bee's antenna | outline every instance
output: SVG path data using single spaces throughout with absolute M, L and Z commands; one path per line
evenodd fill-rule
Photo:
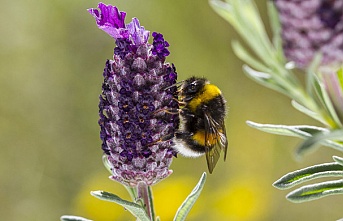
M 181 82 L 178 82 L 169 86 L 163 89 L 166 90 L 167 90 L 175 86 L 180 87 L 180 85 L 184 83 L 184 81 L 179 81 Z

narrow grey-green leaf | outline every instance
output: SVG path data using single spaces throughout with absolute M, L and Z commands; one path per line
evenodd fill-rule
M 82 217 L 70 215 L 64 215 L 62 216 L 61 216 L 60 220 L 63 221 L 93 221 Z
M 343 158 L 337 156 L 333 156 L 333 159 L 338 163 L 342 165 L 343 165 Z
M 316 73 L 321 63 L 323 58 L 323 54 L 320 52 L 316 52 L 314 56 L 308 67 L 306 71 L 309 72 Z
M 105 153 L 102 157 L 102 160 L 105 167 L 108 171 L 111 175 L 112 174 L 111 167 L 110 162 L 109 164 L 108 158 L 106 154 Z
M 330 126 L 326 124 L 328 123 L 323 119 L 321 115 L 317 113 L 312 111 L 313 110 L 310 110 L 297 102 L 293 100 L 292 101 L 291 103 L 294 108 L 303 113 L 311 117 L 316 120 L 317 120 L 325 125 Z
M 333 148 L 334 149 L 338 150 L 343 152 L 343 143 L 341 142 L 329 140 L 324 140 L 323 142 L 322 140 L 322 145 Z
M 241 43 L 235 40 L 233 41 L 232 42 L 232 46 L 233 50 L 236 55 L 236 56 L 249 65 L 253 67 L 253 68 L 263 72 L 270 72 L 271 70 L 255 58 L 251 56 L 249 52 L 248 53 L 244 47 L 243 47 Z
M 232 5 L 226 2 L 215 0 L 209 0 L 209 3 L 210 5 L 214 10 L 216 12 L 233 26 L 235 27 L 239 27 L 239 25 L 233 16 L 233 10 Z
M 289 126 L 285 125 L 262 124 L 261 124 L 250 121 L 245 122 L 250 126 L 252 127 L 268 133 L 280 135 L 289 136 L 299 137 L 305 139 L 311 138 L 314 134 L 323 133 L 327 133 L 330 131 L 327 129 L 323 128 L 314 126 L 302 125 Z M 321 140 L 321 145 L 327 146 L 340 151 L 343 151 L 343 142 L 336 141 L 330 140 Z M 303 155 L 300 155 L 304 153 L 307 151 L 304 151 L 304 152 L 297 155 L 298 159 L 299 158 Z
M 268 73 L 257 71 L 253 69 L 247 65 L 243 65 L 243 70 L 250 76 L 254 79 L 260 82 L 260 81 L 265 82 L 267 82 L 271 80 L 272 78 L 270 74 Z
M 174 221 L 184 221 L 196 201 L 200 195 L 205 183 L 207 174 L 204 172 L 201 177 L 199 181 L 195 187 L 182 204 L 179 208 L 174 218 Z
M 298 137 L 303 138 L 308 138 L 313 136 L 311 135 L 317 133 L 321 132 L 325 132 L 329 130 L 319 127 L 314 126 L 302 125 L 289 126 L 285 125 L 264 124 L 257 123 L 250 121 L 245 122 L 250 126 L 265 132 L 279 135 L 290 136 Z
M 210 0 L 209 2 L 211 7 L 221 16 L 230 23 L 245 41 L 255 54 L 268 66 L 274 67 L 276 62 L 274 49 L 270 42 L 263 23 L 260 16 L 257 8 L 254 2 L 250 0 L 238 1 L 232 1 Z M 254 36 L 253 38 L 250 36 Z
M 133 202 L 134 201 L 137 199 L 137 189 L 133 187 L 128 187 L 130 186 L 123 185 L 125 189 L 126 189 L 130 196 Z
M 326 90 L 325 86 L 318 76 L 314 75 L 313 76 L 313 88 L 314 88 L 318 98 L 322 105 L 322 107 L 326 109 L 326 113 L 329 113 L 330 117 L 335 123 L 337 126 L 342 127 L 342 125 L 333 106 L 333 105 L 327 91 Z
M 287 94 L 287 90 L 286 90 L 275 81 L 272 76 L 268 73 L 257 71 L 253 69 L 247 65 L 243 65 L 243 70 L 247 75 L 249 77 L 254 80 L 258 83 L 273 90 L 277 91 L 284 94 Z
M 318 199 L 326 196 L 338 194 L 343 194 L 343 180 L 336 180 L 334 181 L 328 181 L 316 184 L 307 185 L 293 191 L 289 193 L 286 197 L 286 198 L 292 202 L 296 203 L 300 203 L 304 202 Z
M 297 148 L 296 153 L 297 156 L 300 157 L 305 153 L 310 151 L 313 150 L 320 145 L 327 143 L 331 140 L 333 140 L 342 141 L 343 135 L 343 130 L 334 130 L 332 131 L 327 131 L 319 133 L 313 134 L 312 137 L 311 137 L 307 139 Z M 341 150 L 343 151 L 343 147 Z M 325 141 L 324 143 L 322 142 Z
M 268 10 L 268 14 L 271 27 L 273 34 L 273 44 L 277 52 L 278 60 L 279 58 L 280 62 L 284 62 L 285 61 L 282 44 L 281 33 L 281 26 L 278 14 L 278 12 L 274 4 L 274 2 L 270 1 L 267 2 Z
M 312 180 L 317 178 L 326 177 L 343 176 L 343 167 L 341 164 L 334 162 L 331 163 L 327 163 L 311 166 L 306 168 L 291 172 L 285 175 L 272 184 L 274 185 L 273 186 L 279 189 L 287 189 L 292 187 L 298 184 L 302 183 L 306 181 Z
M 91 191 L 91 195 L 102 200 L 103 200 L 116 203 L 122 206 L 129 211 L 137 218 L 141 221 L 150 221 L 150 220 L 144 208 L 138 204 L 128 201 L 122 199 L 116 195 L 108 192 L 102 191 Z

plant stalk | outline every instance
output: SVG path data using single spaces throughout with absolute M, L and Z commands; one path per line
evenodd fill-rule
M 144 181 L 140 181 L 137 186 L 137 200 L 140 201 L 141 204 L 145 210 L 151 221 L 154 221 L 155 219 L 154 215 L 155 217 L 154 210 L 152 200 L 152 193 L 150 188 Z

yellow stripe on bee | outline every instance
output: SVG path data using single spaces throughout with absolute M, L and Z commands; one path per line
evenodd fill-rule
M 197 132 L 192 136 L 193 140 L 197 142 L 199 144 L 203 146 L 207 146 L 205 144 L 205 131 L 199 131 Z M 215 145 L 218 141 L 219 137 L 215 134 L 209 134 L 208 136 L 207 145 L 211 146 Z
M 197 108 L 197 107 L 203 103 L 205 103 L 220 95 L 221 93 L 221 92 L 218 87 L 212 84 L 206 84 L 203 89 L 203 91 L 189 102 L 189 104 L 190 110 L 194 112 Z

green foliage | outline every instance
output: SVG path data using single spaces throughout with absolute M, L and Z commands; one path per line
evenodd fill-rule
M 63 221 L 93 221 L 82 217 L 69 215 L 65 215 L 63 216 L 62 216 L 60 220 Z
M 155 218 L 155 214 L 153 206 L 152 190 L 149 186 L 145 196 L 143 194 L 142 196 L 138 186 L 137 189 L 127 187 L 128 192 L 132 197 L 134 201 L 142 202 L 140 204 L 133 202 L 127 201 L 112 193 L 107 192 L 103 191 L 92 191 L 91 195 L 101 200 L 112 202 L 124 207 L 128 211 L 140 221 L 158 221 L 161 219 L 158 217 Z M 184 221 L 189 213 L 194 204 L 200 195 L 203 188 L 205 184 L 207 175 L 204 171 L 199 181 L 192 191 L 181 205 L 178 210 L 174 218 L 174 221 Z M 76 216 L 65 215 L 61 217 L 61 221 L 92 221 L 90 220 Z M 147 207 L 144 200 L 144 196 L 148 199 L 150 205 L 149 212 Z
M 265 28 L 256 6 L 252 0 L 244 0 L 240 1 L 230 0 L 223 1 L 219 0 L 210 0 L 210 4 L 216 12 L 232 25 L 245 43 L 249 50 L 236 40 L 232 42 L 233 51 L 244 62 L 243 69 L 247 76 L 264 86 L 288 96 L 292 101 L 292 106 L 297 110 L 318 121 L 324 125 L 323 127 L 304 125 L 285 125 L 263 124 L 247 121 L 247 125 L 268 133 L 301 138 L 305 140 L 296 150 L 296 155 L 299 159 L 306 153 L 316 150 L 319 145 L 327 146 L 343 152 L 343 127 L 342 123 L 343 85 L 343 68 L 337 69 L 330 67 L 320 67 L 322 55 L 318 53 L 314 58 L 311 64 L 303 71 L 307 79 L 304 86 L 292 71 L 294 67 L 292 62 L 287 63 L 282 49 L 281 28 L 277 11 L 272 1 L 268 2 L 268 13 L 273 36 L 269 41 Z M 275 187 L 282 189 L 289 188 L 315 178 L 336 176 L 343 177 L 342 157 L 333 157 L 336 162 L 317 165 L 288 173 L 274 183 Z M 317 199 L 330 195 L 343 193 L 343 180 L 329 181 L 316 184 L 312 184 L 301 187 L 288 194 L 287 199 L 293 202 L 302 202 Z
M 179 208 L 174 218 L 174 221 L 184 221 L 196 201 L 200 195 L 205 183 L 206 179 L 206 173 L 204 172 L 201 177 L 198 183 Z
M 343 166 L 340 164 L 335 162 L 333 163 L 328 163 L 316 165 L 288 173 L 272 184 L 277 188 L 282 189 L 287 189 L 304 182 L 318 178 L 329 177 L 342 177 L 343 175 Z
M 292 202 L 298 203 L 305 202 L 318 199 L 326 196 L 338 194 L 343 194 L 343 178 L 342 180 L 332 181 L 323 182 L 315 184 L 309 185 L 304 186 L 289 193 L 286 197 L 286 198 Z
M 343 138 L 343 131 L 342 129 L 340 130 L 330 130 L 326 132 L 317 133 L 313 134 L 310 138 L 306 139 L 297 149 L 296 153 L 298 156 L 302 156 L 303 154 L 304 153 L 316 147 L 317 146 L 322 145 L 334 148 L 343 152 L 343 143 L 341 142 Z
M 343 165 L 343 158 L 337 156 L 333 156 L 334 161 L 335 161 L 340 164 Z
M 142 221 L 151 221 L 146 212 L 145 208 L 144 208 L 140 205 L 136 203 L 131 202 L 126 200 L 121 199 L 121 198 L 114 194 L 103 191 L 92 191 L 91 194 L 92 195 L 95 197 L 100 199 L 103 200 L 116 203 L 122 206 L 129 211 L 133 215 L 137 218 Z

